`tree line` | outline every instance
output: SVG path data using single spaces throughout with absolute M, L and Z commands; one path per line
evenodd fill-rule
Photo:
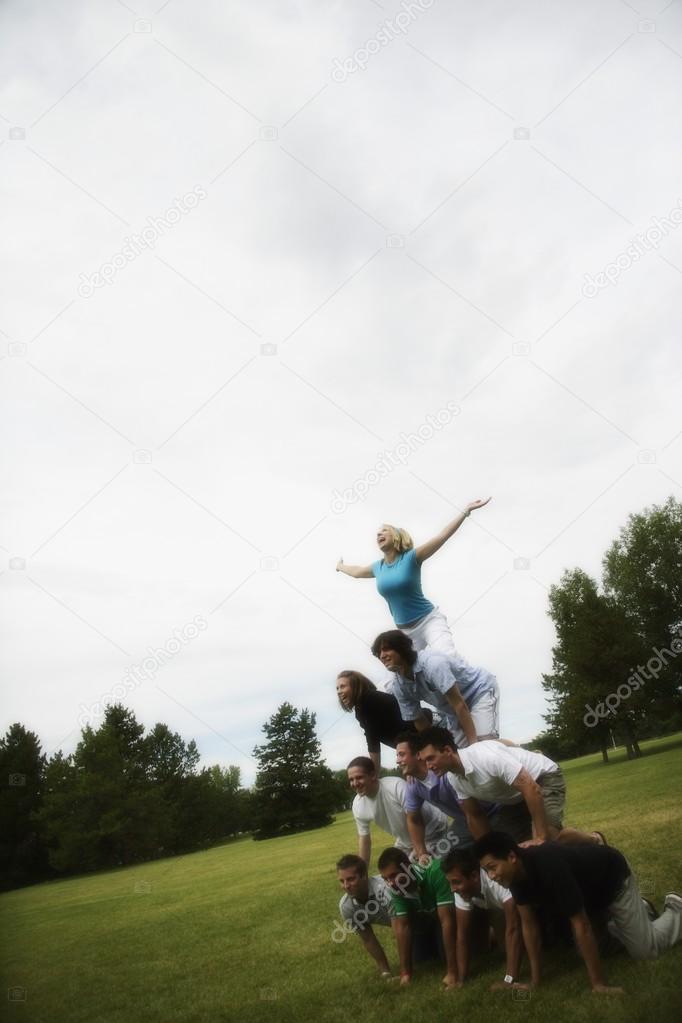
M 252 751 L 258 768 L 253 788 L 243 787 L 238 766 L 200 768 L 198 747 L 159 722 L 147 733 L 131 710 L 118 703 L 107 707 L 100 727 L 85 726 L 74 753 L 44 755 L 38 736 L 20 724 L 12 725 L 0 743 L 0 886 L 9 888 L 48 878 L 130 864 L 205 848 L 247 833 L 257 840 L 331 824 L 336 813 L 349 807 L 351 800 L 345 770 L 331 771 L 322 758 L 314 713 L 284 702 L 263 726 L 264 741 Z M 682 505 L 671 497 L 663 504 L 631 516 L 604 556 L 600 583 L 578 567 L 565 571 L 559 583 L 550 588 L 548 612 L 556 629 L 551 671 L 542 677 L 549 705 L 546 730 L 530 744 L 558 760 L 600 750 L 606 762 L 610 745 L 622 741 L 633 759 L 640 754 L 639 739 L 682 729 Z
M 334 813 L 347 808 L 351 797 L 346 781 L 324 764 L 315 730 L 315 714 L 284 703 L 264 726 L 266 741 L 253 751 L 259 770 L 253 788 L 243 788 L 238 766 L 200 768 L 198 747 L 159 722 L 147 734 L 131 710 L 118 703 L 107 707 L 100 727 L 85 726 L 75 752 L 66 756 L 60 751 L 47 758 L 37 735 L 16 722 L 0 741 L 0 885 L 6 889 L 56 877 L 136 863 L 206 848 L 247 833 L 258 839 L 331 823 Z
M 559 583 L 549 589 L 549 611 L 556 633 L 551 672 L 542 677 L 548 700 L 547 729 L 533 744 L 562 759 L 599 750 L 607 763 L 609 747 L 616 743 L 625 745 L 629 759 L 641 756 L 638 740 L 682 729 L 682 505 L 671 496 L 665 503 L 632 515 L 603 556 L 601 580 L 594 579 L 578 566 L 564 572 Z

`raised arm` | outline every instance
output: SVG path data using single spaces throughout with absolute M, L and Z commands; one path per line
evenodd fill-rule
M 466 506 L 465 511 L 461 513 L 454 519 L 439 533 L 431 539 L 416 548 L 416 560 L 420 564 L 435 553 L 451 538 L 471 512 L 486 505 L 492 498 L 488 498 L 484 500 L 480 499 L 470 503 Z
M 355 566 L 345 565 L 342 558 L 340 558 L 336 566 L 336 571 L 341 572 L 355 578 L 373 578 L 373 574 L 371 566 Z

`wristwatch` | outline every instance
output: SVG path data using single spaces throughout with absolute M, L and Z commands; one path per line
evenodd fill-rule
M 514 982 L 514 977 L 508 974 L 504 977 L 503 981 L 505 984 L 512 985 Z

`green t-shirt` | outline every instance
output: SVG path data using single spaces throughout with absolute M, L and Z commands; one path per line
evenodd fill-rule
M 397 917 L 420 911 L 434 912 L 438 906 L 449 906 L 454 904 L 454 898 L 448 881 L 441 869 L 439 860 L 435 859 L 425 868 L 416 863 L 411 864 L 410 873 L 417 883 L 416 888 L 405 894 L 392 894 L 392 899 L 394 912 Z

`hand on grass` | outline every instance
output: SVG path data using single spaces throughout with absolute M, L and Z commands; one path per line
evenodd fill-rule
M 458 988 L 462 986 L 462 982 L 459 981 L 456 974 L 448 972 L 442 981 L 442 982 L 447 990 Z

